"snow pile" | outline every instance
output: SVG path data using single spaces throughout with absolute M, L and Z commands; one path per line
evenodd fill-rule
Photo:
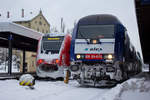
M 105 94 L 100 98 L 98 99 L 101 100 L 143 100 L 141 99 L 145 100 L 149 100 L 150 96 L 149 93 L 150 95 L 150 75 L 149 75 L 145 73 L 146 74 L 142 74 L 136 78 L 129 79 L 129 80 L 121 84 L 119 84 L 115 87 L 110 90 L 110 91 Z M 143 78 L 138 78 L 141 77 Z
M 150 79 L 148 82 L 144 77 L 143 79 L 135 80 L 137 79 L 130 80 L 130 81 L 123 84 L 122 93 L 121 97 L 122 99 L 123 100 L 128 100 L 126 99 L 131 100 L 150 100 L 150 94 L 149 96 L 150 92 Z
M 116 100 L 116 98 L 118 98 L 121 91 L 122 86 L 121 85 L 120 83 L 119 85 L 116 85 L 118 86 L 109 90 L 111 91 L 106 92 L 103 96 L 102 94 L 102 98 L 101 96 L 98 100 Z
M 76 81 L 72 80 L 70 80 L 69 84 L 62 83 L 64 82 L 62 81 L 55 81 L 57 82 L 51 81 L 36 81 L 35 84 L 35 89 L 32 89 L 32 91 L 29 87 L 25 86 L 21 86 L 19 85 L 19 81 L 15 80 L 6 80 L 4 81 L 0 80 L 0 88 L 1 86 L 0 93 L 0 99 L 3 100 L 20 100 L 21 97 L 21 100 L 150 100 L 150 75 L 145 73 L 144 73 L 137 76 L 128 80 L 127 81 L 117 85 L 116 87 L 112 88 L 102 88 L 84 87 L 80 87 L 80 86 Z
M 0 99 L 3 100 L 38 100 L 94 100 L 101 96 L 104 93 L 108 91 L 108 89 L 90 88 L 86 88 L 80 87 L 78 83 L 75 81 L 70 81 L 70 83 L 68 84 L 63 83 L 63 81 L 58 81 L 54 82 L 48 81 L 36 81 L 35 84 L 35 89 L 32 89 L 32 91 L 29 87 L 25 86 L 19 86 L 19 81 L 15 80 L 7 80 L 3 81 L 0 81 L 0 88 L 1 86 L 0 93 Z

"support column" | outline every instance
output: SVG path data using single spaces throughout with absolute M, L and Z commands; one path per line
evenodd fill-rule
M 150 62 L 149 64 L 149 75 L 150 73 Z
M 23 73 L 27 72 L 26 71 L 26 67 L 25 58 L 26 56 L 25 57 L 25 53 L 26 55 L 25 50 L 23 50 Z
M 9 55 L 8 64 L 8 74 L 11 75 L 12 71 L 12 35 L 11 33 L 8 39 L 9 45 L 9 54 L 8 57 Z

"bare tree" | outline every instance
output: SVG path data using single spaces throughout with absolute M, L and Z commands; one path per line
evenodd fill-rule
M 59 32 L 57 28 L 58 27 L 55 27 L 51 26 L 50 31 L 52 33 L 58 33 Z
M 63 18 L 61 18 L 61 32 L 64 33 L 65 33 L 65 30 L 66 26 L 63 20 Z

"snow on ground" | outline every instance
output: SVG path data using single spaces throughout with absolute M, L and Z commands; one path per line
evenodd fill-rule
M 3 100 L 37 100 L 91 100 L 89 99 L 94 100 L 96 98 L 97 98 L 104 93 L 108 91 L 108 89 L 90 88 L 85 88 L 79 87 L 79 84 L 74 81 L 71 81 L 68 85 L 63 83 L 62 81 L 53 82 L 47 81 L 36 81 L 35 89 L 33 90 L 32 90 L 27 87 L 19 86 L 19 82 L 16 80 L 7 80 L 5 81 L 0 81 L 0 88 L 1 86 L 0 93 L 0 99 Z
M 130 80 L 129 81 L 124 83 L 123 85 L 122 92 L 123 90 L 122 95 L 122 97 L 121 95 L 122 100 L 128 100 L 126 99 L 131 100 L 150 100 L 150 74 L 147 73 L 147 74 L 142 73 L 142 74 Z M 136 78 L 138 77 L 138 79 Z
M 80 86 L 76 81 L 72 80 L 67 84 L 63 83 L 63 81 L 55 81 L 57 82 L 51 81 L 39 81 L 37 80 L 34 87 L 36 88 L 33 90 L 25 86 L 20 86 L 18 80 L 6 80 L 4 81 L 0 80 L 0 100 L 44 100 L 150 100 L 149 97 L 150 99 L 150 74 L 144 73 L 141 74 L 127 81 L 117 85 L 116 87 L 110 88 L 102 88 L 84 87 L 80 87 Z
M 98 99 L 101 100 L 150 100 L 150 74 L 145 73 L 141 73 L 143 74 L 140 74 L 137 76 L 128 80 L 128 81 L 121 83 L 123 84 L 118 84 L 117 86 L 113 88 L 109 91 L 108 90 L 107 94 L 104 94 L 102 98 Z

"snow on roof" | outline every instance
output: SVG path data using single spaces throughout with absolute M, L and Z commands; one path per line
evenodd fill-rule
M 67 34 L 65 33 L 46 33 L 45 36 L 65 36 Z
M 8 22 L 21 21 L 29 21 L 33 19 L 33 18 L 39 14 L 39 12 L 36 11 L 32 12 L 26 12 L 24 13 L 24 17 L 22 17 L 21 12 L 19 15 L 18 12 L 12 12 L 14 13 L 9 12 L 9 18 L 7 18 L 8 14 L 8 12 L 0 12 L 0 22 Z
M 31 29 L 24 27 L 24 26 L 9 22 L 0 22 L 0 32 L 11 32 L 15 34 L 16 34 L 27 37 L 32 38 L 38 40 L 42 35 L 42 33 L 40 33 Z M 3 33 L 0 33 L 1 34 Z

